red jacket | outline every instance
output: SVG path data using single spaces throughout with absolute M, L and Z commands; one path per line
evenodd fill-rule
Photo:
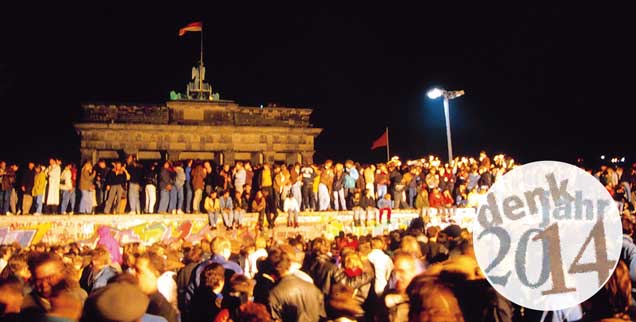
M 440 208 L 444 206 L 444 201 L 443 197 L 441 193 L 437 194 L 438 193 L 431 193 L 429 196 L 429 206 L 433 208 Z

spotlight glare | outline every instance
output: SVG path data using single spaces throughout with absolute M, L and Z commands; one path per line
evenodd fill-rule
M 443 91 L 441 89 L 437 88 L 433 88 L 432 90 L 428 91 L 427 96 L 431 99 L 436 99 L 442 96 L 443 95 Z

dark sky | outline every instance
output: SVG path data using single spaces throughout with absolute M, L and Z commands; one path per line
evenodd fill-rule
M 435 153 L 445 157 L 446 143 L 442 102 L 425 99 L 425 91 L 434 86 L 465 90 L 467 95 L 451 102 L 451 124 L 455 154 L 475 154 L 483 148 L 490 153 L 506 152 L 523 161 L 550 159 L 572 161 L 579 155 L 591 160 L 603 153 L 634 157 L 634 78 L 634 27 L 627 8 L 605 5 L 584 7 L 563 4 L 523 7 L 489 4 L 474 0 L 469 4 L 422 4 L 418 6 L 353 4 L 328 7 L 302 1 L 292 5 L 273 2 L 214 4 L 210 1 L 200 3 L 90 4 L 67 4 L 58 1 L 53 4 L 5 8 L 0 23 L 0 107 L 2 115 L 0 160 L 42 159 L 54 153 L 65 159 L 78 158 L 79 142 L 72 126 L 82 102 L 164 103 L 171 90 L 184 91 L 192 67 L 198 60 L 199 38 L 195 32 L 179 38 L 176 31 L 191 21 L 203 20 L 207 77 L 221 97 L 252 106 L 272 104 L 314 108 L 313 124 L 325 129 L 316 142 L 316 159 L 326 158 L 377 161 L 384 159 L 384 149 L 369 151 L 370 143 L 389 126 L 392 152 L 406 158 Z

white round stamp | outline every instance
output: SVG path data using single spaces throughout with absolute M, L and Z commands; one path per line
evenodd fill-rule
M 613 273 L 619 259 L 622 241 L 622 228 L 618 208 L 609 193 L 596 178 L 575 166 L 565 163 L 553 161 L 541 161 L 531 163 L 515 168 L 495 182 L 479 205 L 473 231 L 475 253 L 479 264 L 491 285 L 501 294 L 511 301 L 524 307 L 544 311 L 564 309 L 578 305 L 596 293 Z

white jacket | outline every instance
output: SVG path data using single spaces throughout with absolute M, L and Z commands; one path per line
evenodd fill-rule
M 394 266 L 391 258 L 380 249 L 373 249 L 368 256 L 368 260 L 373 264 L 375 272 L 375 286 L 374 286 L 376 293 L 378 296 L 382 295 L 390 277 Z
M 61 169 L 59 165 L 56 164 L 48 167 L 46 172 L 48 176 L 48 192 L 47 196 L 46 205 L 60 205 L 60 194 L 59 196 L 60 189 Z
M 60 181 L 60 190 L 62 190 L 67 191 L 72 190 L 73 186 L 72 181 L 72 174 L 70 170 L 66 169 L 62 171 Z

